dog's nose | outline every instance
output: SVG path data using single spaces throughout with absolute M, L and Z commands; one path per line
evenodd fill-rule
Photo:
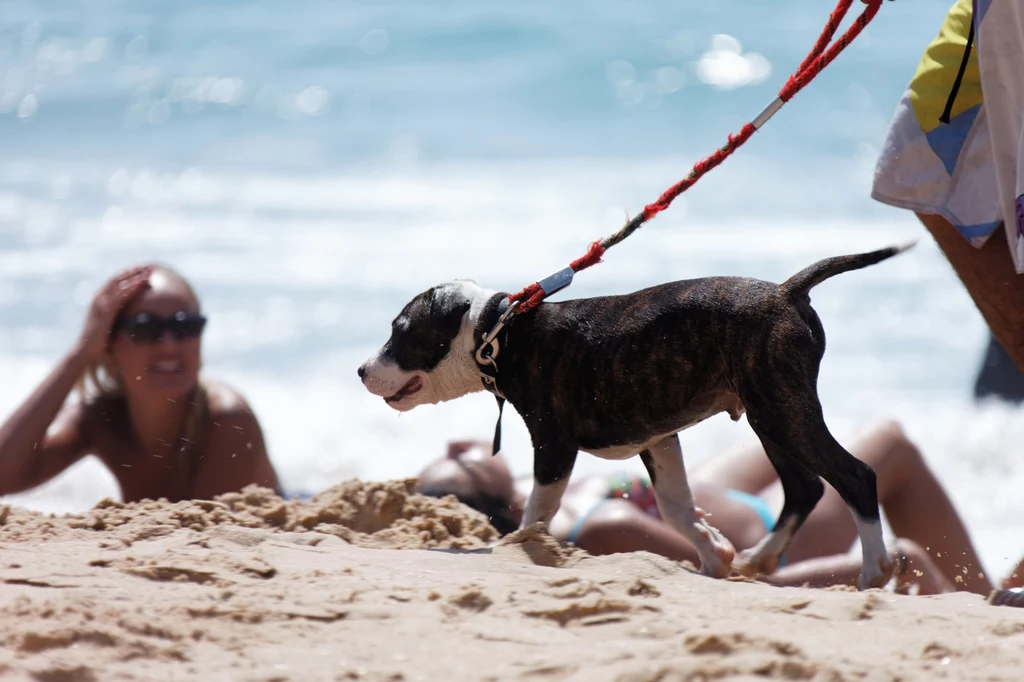
M 360 379 L 364 379 L 365 377 L 365 366 L 360 366 L 357 371 L 357 373 Z

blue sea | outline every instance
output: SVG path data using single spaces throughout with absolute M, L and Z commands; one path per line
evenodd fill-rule
M 442 452 L 447 438 L 491 437 L 497 407 L 487 393 L 398 415 L 362 389 L 354 369 L 387 338 L 391 318 L 412 295 L 443 279 L 470 278 L 495 289 L 515 290 L 560 268 L 657 196 L 768 104 L 813 43 L 832 8 L 828 2 L 491 1 L 217 0 L 144 3 L 122 0 L 9 0 L 0 7 L 0 416 L 12 412 L 75 340 L 93 291 L 116 270 L 144 259 L 169 262 L 192 280 L 210 317 L 203 368 L 245 392 L 262 422 L 274 462 L 288 489 L 315 491 L 348 478 L 382 479 L 409 476 Z M 990 573 L 1001 575 L 1024 551 L 1024 418 L 1016 407 L 972 403 L 971 388 L 987 339 L 986 327 L 950 268 L 911 214 L 875 203 L 868 197 L 874 160 L 897 101 L 950 2 L 887 2 L 864 34 L 743 148 L 558 297 L 620 293 L 663 281 L 715 274 L 747 275 L 779 281 L 818 258 L 921 238 L 916 248 L 894 260 L 822 284 L 812 298 L 829 336 L 819 386 L 827 420 L 841 441 L 875 418 L 896 417 L 920 446 L 966 518 Z M 38 490 L 3 500 L 54 513 L 81 510 L 117 492 L 112 476 L 90 458 Z M 684 451 L 692 465 L 754 438 L 748 426 L 721 415 L 683 434 Z M 530 470 L 530 440 L 516 414 L 505 413 L 505 444 L 517 474 Z M 621 466 L 583 457 L 576 471 L 593 473 Z

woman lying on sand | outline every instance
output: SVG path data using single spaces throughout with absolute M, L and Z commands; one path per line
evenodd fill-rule
M 900 586 L 918 585 L 920 595 L 964 590 L 988 596 L 993 586 L 981 571 L 979 559 L 966 530 L 953 505 L 914 444 L 909 441 L 898 424 L 886 420 L 867 429 L 850 445 L 850 452 L 874 468 L 877 478 L 879 501 L 896 536 L 901 558 L 898 577 Z M 700 565 L 697 553 L 685 539 L 660 520 L 652 491 L 644 477 L 594 477 L 571 481 L 549 529 L 553 536 L 596 555 L 644 550 Z M 696 503 L 739 551 L 752 546 L 767 534 L 781 510 L 783 495 L 777 476 L 760 446 L 754 446 L 711 460 L 693 471 L 691 486 Z M 488 443 L 458 442 L 450 444 L 448 455 L 428 465 L 419 476 L 419 491 L 431 495 L 456 494 L 464 503 L 490 516 L 495 527 L 504 534 L 518 527 L 532 480 L 514 481 L 501 455 L 491 457 Z M 764 580 L 777 585 L 857 585 L 861 558 L 848 554 L 858 534 L 846 505 L 829 485 L 825 494 L 794 538 L 785 556 L 785 565 Z
M 171 501 L 196 498 L 205 499 L 255 483 L 279 491 L 278 479 L 268 457 L 259 423 L 241 395 L 227 385 L 198 377 L 201 364 L 200 339 L 205 323 L 196 294 L 186 280 L 170 268 L 152 265 L 133 268 L 111 279 L 93 299 L 80 339 L 39 387 L 0 428 L 0 496 L 27 490 L 50 480 L 87 454 L 95 454 L 117 479 L 124 501 L 166 498 Z M 65 401 L 77 385 L 80 401 Z

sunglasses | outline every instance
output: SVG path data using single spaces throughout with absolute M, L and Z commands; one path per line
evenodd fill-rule
M 114 326 L 114 331 L 123 331 L 127 333 L 130 339 L 136 343 L 158 343 L 166 331 L 177 341 L 196 338 L 201 335 L 207 320 L 204 316 L 197 314 L 188 314 L 183 311 L 179 311 L 170 317 L 163 317 L 147 313 L 140 313 L 132 317 L 120 318 Z

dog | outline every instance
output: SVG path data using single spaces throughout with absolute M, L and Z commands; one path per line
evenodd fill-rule
M 810 289 L 833 276 L 879 263 L 913 246 L 907 245 L 820 260 L 780 284 L 744 277 L 712 277 L 671 282 L 623 295 L 544 303 L 528 313 L 513 316 L 495 337 L 495 369 L 479 363 L 476 352 L 509 305 L 508 294 L 484 289 L 471 281 L 459 280 L 435 286 L 413 298 L 393 321 L 388 342 L 357 371 L 366 388 L 397 411 L 408 411 L 419 405 L 448 401 L 493 385 L 492 391 L 512 404 L 528 427 L 534 449 L 534 485 L 524 513 L 523 526 L 550 521 L 558 508 L 579 450 L 610 460 L 639 455 L 650 476 L 661 517 L 696 547 L 704 575 L 723 578 L 734 569 L 747 576 L 774 573 L 792 538 L 824 493 L 823 478 L 839 492 L 856 521 L 863 552 L 859 588 L 884 586 L 896 566 L 886 548 L 880 521 L 875 472 L 838 444 L 826 426 L 817 392 L 817 378 L 825 347 L 824 329 L 810 302 Z M 759 543 L 736 557 L 734 548 L 694 507 L 677 433 L 723 411 L 738 421 L 744 412 L 780 479 L 785 502 L 774 528 Z

